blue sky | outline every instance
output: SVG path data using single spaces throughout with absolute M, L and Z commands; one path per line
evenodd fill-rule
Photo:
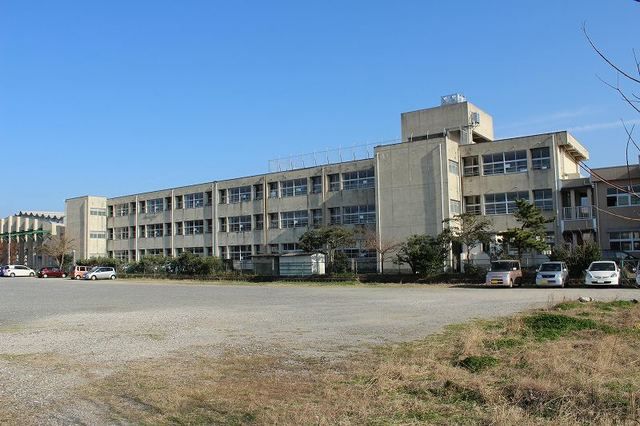
M 21 210 L 63 210 L 65 198 L 87 194 L 112 196 L 266 172 L 269 159 L 338 147 L 398 138 L 400 112 L 435 106 L 441 95 L 458 92 L 493 115 L 498 138 L 567 128 L 591 151 L 591 167 L 623 163 L 626 138 L 619 119 L 640 125 L 639 117 L 596 78 L 596 74 L 614 80 L 615 76 L 590 49 L 580 29 L 585 21 L 595 41 L 623 66 L 633 66 L 631 50 L 640 38 L 640 4 L 631 0 L 582 0 L 529 2 L 427 1 L 170 1 L 166 0 L 54 1 L 0 0 L 0 135 L 2 183 L 0 218 Z

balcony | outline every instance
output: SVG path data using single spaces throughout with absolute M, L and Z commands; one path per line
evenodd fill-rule
M 562 212 L 562 231 L 571 231 L 592 230 L 596 230 L 596 210 L 594 206 L 577 206 L 575 207 L 563 207 Z

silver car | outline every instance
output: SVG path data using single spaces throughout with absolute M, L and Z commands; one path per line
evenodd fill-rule
M 107 279 L 116 280 L 116 270 L 112 267 L 106 267 L 96 266 L 91 269 L 83 275 L 83 279 L 88 280 Z
M 541 264 L 537 270 L 536 279 L 536 286 L 551 286 L 564 287 L 568 277 L 568 269 L 566 263 L 557 261 L 558 262 L 546 262 Z

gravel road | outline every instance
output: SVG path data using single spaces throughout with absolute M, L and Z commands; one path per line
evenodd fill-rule
M 640 298 L 640 290 L 622 289 L 500 289 L 395 286 L 363 287 L 273 285 L 204 285 L 123 281 L 94 283 L 58 279 L 2 278 L 0 282 L 0 396 L 0 405 L 22 404 L 38 415 L 36 423 L 66 424 L 99 422 L 99 412 L 92 418 L 80 404 L 62 409 L 54 407 L 75 388 L 93 379 L 105 376 L 129 361 L 166 356 L 184 351 L 214 354 L 230 349 L 252 353 L 275 351 L 328 358 L 345 355 L 372 345 L 416 339 L 437 331 L 447 324 L 458 323 L 473 318 L 490 318 L 585 295 L 601 300 Z

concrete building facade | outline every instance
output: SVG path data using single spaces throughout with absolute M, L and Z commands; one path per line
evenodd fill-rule
M 441 106 L 401 114 L 402 142 L 376 147 L 371 158 L 226 180 L 112 198 L 86 196 L 67 200 L 66 215 L 72 235 L 82 241 L 81 256 L 105 255 L 128 261 L 138 260 L 145 255 L 175 256 L 184 251 L 239 260 L 258 254 L 296 252 L 298 239 L 308 228 L 335 224 L 376 233 L 378 242 L 401 241 L 414 234 L 435 235 L 443 230 L 443 220 L 465 211 L 491 217 L 496 233 L 517 225 L 513 216 L 516 198 L 526 198 L 556 220 L 548 225 L 548 241 L 578 242 L 596 237 L 597 223 L 590 180 L 581 176 L 578 163 L 588 159 L 588 151 L 566 131 L 499 140 L 494 140 L 493 119 L 489 114 L 458 96 L 443 98 Z M 349 257 L 376 257 L 375 252 L 359 241 L 346 251 Z M 92 208 L 107 212 L 98 220 L 86 213 Z M 481 256 L 479 247 L 473 254 Z
M 64 214 L 60 212 L 23 211 L 0 220 L 0 264 L 15 264 L 26 265 L 33 269 L 38 269 L 44 266 L 53 266 L 58 265 L 56 261 L 42 252 L 42 244 L 48 236 L 60 235 L 65 232 Z

